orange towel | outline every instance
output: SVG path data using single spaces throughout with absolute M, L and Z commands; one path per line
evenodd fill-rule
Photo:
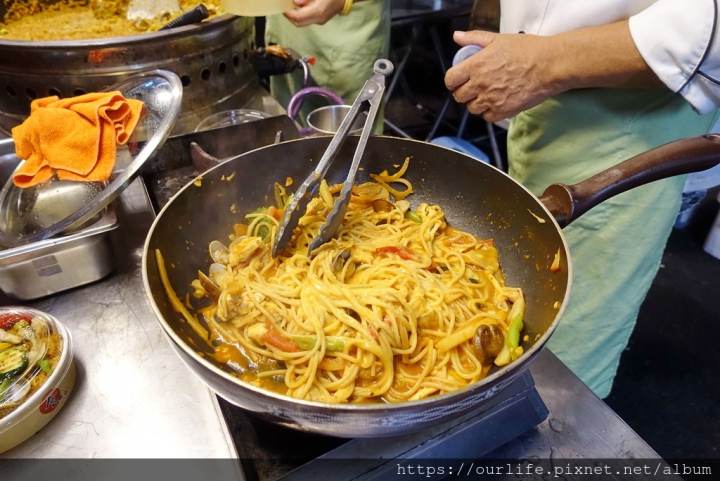
M 116 149 L 118 145 L 125 145 L 143 113 L 143 101 L 126 99 L 117 91 L 101 93 L 92 93 L 61 100 L 54 96 L 34 100 L 31 104 L 31 115 L 20 125 L 11 130 L 15 144 L 17 157 L 26 160 L 14 175 L 13 181 L 16 186 L 24 188 L 48 181 L 56 171 L 59 179 L 91 182 L 109 180 L 116 160 Z

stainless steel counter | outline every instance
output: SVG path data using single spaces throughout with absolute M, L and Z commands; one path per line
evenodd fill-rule
M 30 303 L 32 307 L 51 313 L 69 329 L 73 339 L 78 373 L 75 388 L 63 410 L 41 431 L 24 443 L 1 455 L 5 458 L 226 458 L 237 456 L 226 436 L 226 426 L 218 415 L 216 397 L 183 364 L 171 348 L 145 297 L 140 273 L 142 244 L 153 218 L 144 186 L 136 180 L 120 197 L 116 205 L 122 227 L 122 235 L 114 239 L 118 269 L 106 280 Z M 3 299 L 3 304 L 16 304 L 12 300 Z
M 538 392 L 551 412 L 547 420 L 531 430 L 487 455 L 492 458 L 522 459 L 535 458 L 550 459 L 560 463 L 584 458 L 604 460 L 618 459 L 659 460 L 659 455 L 643 440 L 554 355 L 547 348 L 530 367 Z M 649 479 L 653 476 L 639 476 L 625 479 Z M 663 480 L 680 479 L 674 476 L 662 477 Z

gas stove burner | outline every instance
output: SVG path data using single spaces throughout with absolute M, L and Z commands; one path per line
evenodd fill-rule
M 537 391 L 530 372 L 526 371 L 497 395 L 481 403 L 471 412 L 461 417 L 421 432 L 392 437 L 345 439 L 298 431 L 272 423 L 220 399 L 221 408 L 240 458 L 245 479 L 263 481 L 284 481 L 314 479 L 322 472 L 322 479 L 390 479 L 397 474 L 398 468 L 423 459 L 444 459 L 479 458 L 538 425 L 549 416 L 549 411 Z

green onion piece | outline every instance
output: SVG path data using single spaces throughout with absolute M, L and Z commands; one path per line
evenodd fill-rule
M 51 362 L 47 359 L 43 359 L 38 362 L 38 366 L 46 373 L 49 375 L 52 373 L 51 364 Z
M 345 344 L 343 339 L 327 337 L 326 340 L 326 351 L 337 352 L 344 351 Z
M 255 229 L 255 235 L 259 237 L 264 240 L 266 239 L 270 232 L 270 226 L 272 225 L 272 221 L 267 217 L 263 216 L 258 222 Z M 267 207 L 260 207 L 252 211 L 247 217 L 256 214 L 261 214 L 267 212 Z
M 316 346 L 317 338 L 309 336 L 294 336 L 292 339 L 301 350 L 311 350 Z M 342 352 L 345 346 L 343 338 L 326 337 L 326 351 L 331 352 Z
M 308 351 L 313 349 L 315 345 L 317 340 L 315 337 L 299 336 L 293 336 L 293 340 L 298 347 L 302 350 Z
M 21 320 L 17 322 L 14 327 L 15 327 L 18 329 L 25 328 L 29 326 L 29 323 L 25 320 Z
M 506 343 L 501 351 L 495 359 L 494 363 L 498 366 L 503 366 L 509 364 L 511 361 L 511 355 Z
M 415 211 L 410 210 L 405 213 L 405 218 L 409 220 L 413 221 L 417 223 L 422 223 L 422 218 L 418 215 L 419 214 Z
M 518 347 L 519 343 L 520 333 L 523 327 L 522 317 L 518 316 L 511 323 L 508 329 L 506 337 L 506 343 L 508 347 L 511 351 Z

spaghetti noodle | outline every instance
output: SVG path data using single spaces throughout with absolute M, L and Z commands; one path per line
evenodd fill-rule
M 341 186 L 320 185 L 318 196 L 311 200 L 285 252 L 273 259 L 270 253 L 287 196 L 277 183 L 275 200 L 281 204 L 247 214 L 247 224 L 237 224 L 229 248 L 216 241 L 209 247 L 214 261 L 208 273 L 192 283 L 197 298 L 212 298 L 212 305 L 201 310 L 207 321 L 215 359 L 234 368 L 241 379 L 301 399 L 328 402 L 409 401 L 457 390 L 485 377 L 492 363 L 505 365 L 523 352 L 517 343 L 525 307 L 521 289 L 504 286 L 494 243 L 447 225 L 441 206 L 421 204 L 413 211 L 405 197 L 412 192 L 412 185 L 401 177 L 408 166 L 408 159 L 397 173 L 371 176 L 377 181 L 354 186 L 349 208 L 336 238 L 307 255 L 308 245 L 323 223 Z M 501 338 L 494 352 L 483 352 L 485 339 Z M 405 187 L 398 191 L 389 184 L 401 182 Z

